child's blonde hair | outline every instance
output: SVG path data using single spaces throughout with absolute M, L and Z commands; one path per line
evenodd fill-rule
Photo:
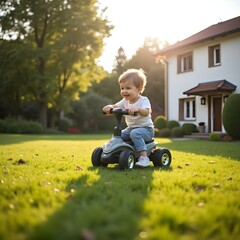
M 146 76 L 143 70 L 141 69 L 128 69 L 128 70 L 122 73 L 119 78 L 118 81 L 119 84 L 126 81 L 131 80 L 133 80 L 134 85 L 138 88 L 139 88 L 141 93 L 145 90 L 146 82 L 147 84 Z

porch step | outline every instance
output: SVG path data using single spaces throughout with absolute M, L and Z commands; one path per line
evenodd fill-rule
M 193 133 L 190 135 L 184 135 L 184 138 L 188 138 L 201 139 L 209 139 L 210 138 L 210 134 L 208 133 Z

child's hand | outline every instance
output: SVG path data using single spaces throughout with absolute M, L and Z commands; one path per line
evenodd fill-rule
M 129 115 L 134 116 L 136 116 L 136 112 L 137 114 L 139 110 L 139 108 L 130 108 L 132 109 L 128 109 L 128 111 Z
M 114 107 L 111 105 L 107 105 L 103 107 L 102 111 L 107 114 L 110 114 L 110 110 Z

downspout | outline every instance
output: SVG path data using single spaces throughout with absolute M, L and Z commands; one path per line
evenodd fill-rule
M 167 121 L 168 119 L 168 64 L 169 64 L 166 60 L 162 58 L 161 60 L 160 60 L 163 65 L 164 63 L 164 114 Z

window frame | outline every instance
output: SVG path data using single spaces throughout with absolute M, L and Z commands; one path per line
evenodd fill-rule
M 209 46 L 208 49 L 208 58 L 209 64 L 208 62 L 209 68 L 212 67 L 216 67 L 221 65 L 221 48 L 220 44 L 215 44 L 217 45 Z
M 184 121 L 195 121 L 196 119 L 196 98 L 194 97 L 191 97 L 187 98 L 179 99 L 179 120 Z
M 188 52 L 177 56 L 177 73 L 182 73 L 186 72 L 193 71 L 193 52 L 191 51 L 192 52 Z

